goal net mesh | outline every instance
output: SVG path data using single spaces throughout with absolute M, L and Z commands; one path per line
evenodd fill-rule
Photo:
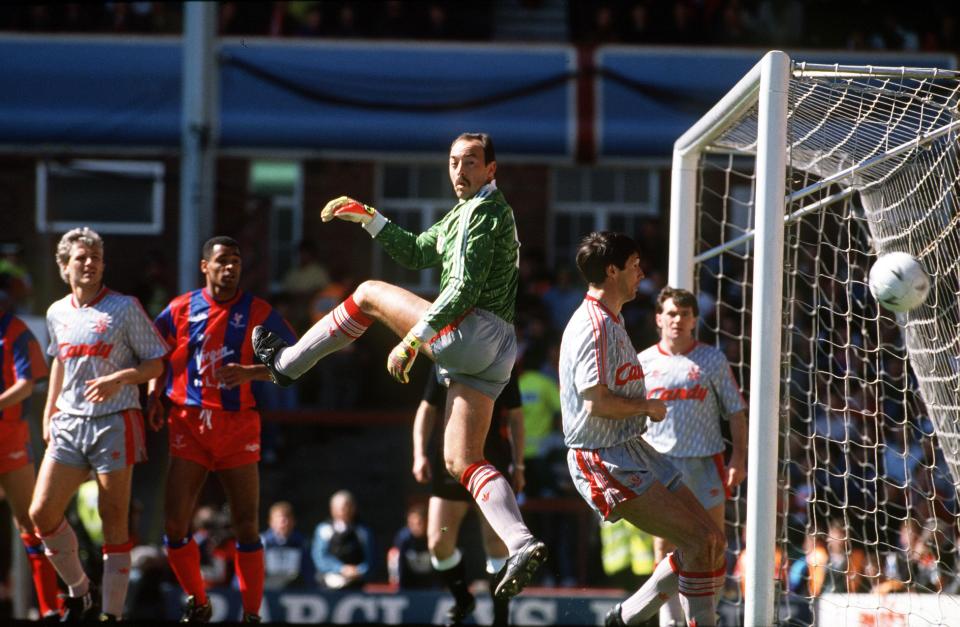
M 960 624 L 958 568 L 958 487 L 960 483 L 960 195 L 958 147 L 960 80 L 953 72 L 829 71 L 795 64 L 789 88 L 781 362 L 777 548 L 775 556 L 781 622 L 810 625 L 838 604 L 842 616 L 854 593 L 928 593 L 916 608 L 888 605 L 879 595 L 871 615 L 908 615 L 905 624 Z M 694 285 L 701 299 L 700 339 L 722 348 L 744 388 L 749 381 L 751 338 L 752 308 L 753 250 L 757 106 L 735 119 L 701 154 L 698 179 Z M 918 258 L 932 279 L 926 303 L 903 315 L 880 308 L 868 289 L 867 275 L 878 254 L 903 250 Z M 745 538 L 745 491 L 727 507 L 730 551 L 740 557 Z M 737 573 L 726 589 L 726 611 L 742 606 L 743 586 Z

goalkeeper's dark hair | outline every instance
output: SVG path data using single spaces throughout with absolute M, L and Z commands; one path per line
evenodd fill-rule
M 690 308 L 695 316 L 699 316 L 699 304 L 695 295 L 690 291 L 685 289 L 666 286 L 660 292 L 657 298 L 655 309 L 656 313 L 662 313 L 664 304 L 667 300 L 672 299 L 676 307 L 681 308 L 686 307 Z
M 622 233 L 610 231 L 591 232 L 582 239 L 577 249 L 576 260 L 577 266 L 584 279 L 591 285 L 600 286 L 606 279 L 607 275 L 606 271 L 608 266 L 613 265 L 622 270 L 626 265 L 627 260 L 635 253 L 639 253 L 639 248 L 633 239 Z
M 219 245 L 226 248 L 235 248 L 239 254 L 240 247 L 239 244 L 234 238 L 227 236 L 214 236 L 206 241 L 202 248 L 202 258 L 208 262 L 212 257 L 214 248 Z
M 461 134 L 451 143 L 451 147 L 459 141 L 463 140 L 480 142 L 484 152 L 484 163 L 488 164 L 496 160 L 495 150 L 492 138 L 487 133 L 476 133 L 466 132 Z

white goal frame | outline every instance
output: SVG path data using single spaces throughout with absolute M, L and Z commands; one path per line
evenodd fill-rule
M 752 344 L 749 413 L 747 512 L 746 524 L 745 625 L 770 625 L 774 623 L 775 613 L 773 548 L 776 543 L 776 510 L 779 401 L 783 255 L 788 91 L 791 63 L 789 56 L 781 51 L 770 51 L 720 101 L 675 143 L 672 169 L 668 283 L 672 286 L 693 290 L 698 164 L 702 150 L 723 131 L 729 122 L 759 101 L 759 116 L 756 158 L 756 211 L 753 310 L 765 313 L 752 319 L 752 337 L 765 339 Z M 771 477 L 770 481 L 749 480 L 758 477 Z
M 957 121 L 887 150 L 786 196 L 788 93 L 793 72 L 829 74 L 833 76 L 870 74 L 875 77 L 936 78 L 939 71 L 921 68 L 803 64 L 794 65 L 783 51 L 769 51 L 717 104 L 674 143 L 672 171 L 668 282 L 672 286 L 693 290 L 695 265 L 717 254 L 752 240 L 753 272 L 752 312 L 763 312 L 752 316 L 751 337 L 759 340 L 751 342 L 749 394 L 749 429 L 746 514 L 744 625 L 763 626 L 774 624 L 777 619 L 774 548 L 777 542 L 778 441 L 787 408 L 781 406 L 781 357 L 783 322 L 783 279 L 785 224 L 853 192 L 851 187 L 796 210 L 792 215 L 785 215 L 786 204 L 803 199 L 850 175 L 853 170 L 868 167 L 898 155 L 947 132 L 956 132 Z M 755 107 L 757 115 L 756 143 L 752 150 L 736 153 L 755 156 L 754 228 L 718 248 L 696 255 L 699 166 L 703 154 L 721 152 L 711 145 L 739 118 Z

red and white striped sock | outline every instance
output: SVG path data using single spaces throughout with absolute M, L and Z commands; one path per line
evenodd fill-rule
M 44 544 L 46 556 L 54 567 L 61 578 L 68 587 L 70 597 L 79 597 L 85 595 L 89 587 L 89 581 L 81 564 L 78 553 L 78 541 L 74 531 L 64 518 L 60 525 L 49 533 L 38 533 Z
M 533 536 L 523 521 L 511 486 L 488 460 L 482 460 L 469 466 L 460 477 L 460 481 L 473 497 L 490 526 L 507 546 L 511 555 L 520 550 Z
M 715 571 L 701 572 L 693 572 L 680 569 L 679 575 L 679 590 L 681 603 L 688 623 L 691 627 L 714 627 L 717 621 L 716 612 L 717 592 L 723 585 L 725 578 L 725 568 L 721 567 Z
M 678 590 L 678 577 L 679 567 L 674 558 L 674 553 L 670 553 L 664 559 L 660 561 L 652 574 L 638 591 L 621 603 L 621 618 L 625 624 L 638 623 L 656 616 L 662 605 L 671 598 L 675 598 Z
M 130 575 L 132 543 L 129 541 L 123 544 L 104 544 L 102 548 L 103 556 L 102 605 L 102 612 L 121 619 L 128 588 Z
M 316 323 L 293 345 L 283 349 L 277 356 L 275 366 L 283 374 L 295 379 L 300 377 L 321 359 L 331 353 L 341 349 L 360 337 L 375 320 L 362 312 L 351 295 L 333 310 Z

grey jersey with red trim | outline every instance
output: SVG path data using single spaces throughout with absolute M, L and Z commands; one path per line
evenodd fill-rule
M 645 398 L 645 388 L 642 370 L 634 347 L 624 326 L 622 316 L 616 316 L 600 302 L 588 295 L 567 324 L 562 338 L 560 356 L 560 388 L 562 419 L 565 443 L 570 448 L 596 449 L 612 446 L 640 436 L 646 428 L 646 416 L 634 416 L 623 419 L 612 419 L 591 415 L 586 408 L 583 392 L 597 385 L 605 385 L 616 395 L 631 398 Z
M 644 372 L 648 398 L 658 398 L 666 403 L 668 410 L 665 420 L 650 425 L 644 437 L 659 452 L 678 457 L 695 457 L 710 456 L 724 451 L 725 445 L 721 434 L 720 419 L 728 419 L 733 414 L 747 408 L 725 355 L 717 348 L 699 342 L 685 353 L 674 355 L 666 352 L 657 343 L 638 354 Z
M 63 380 L 56 406 L 59 411 L 78 416 L 100 416 L 140 407 L 137 385 L 125 385 L 112 397 L 102 403 L 92 403 L 84 399 L 86 381 L 137 365 L 143 361 L 163 357 L 168 349 L 137 299 L 103 288 L 102 292 L 86 306 L 77 306 L 72 293 L 53 303 L 48 309 L 46 318 L 50 342 L 47 349 L 48 354 L 60 360 L 63 367 Z

